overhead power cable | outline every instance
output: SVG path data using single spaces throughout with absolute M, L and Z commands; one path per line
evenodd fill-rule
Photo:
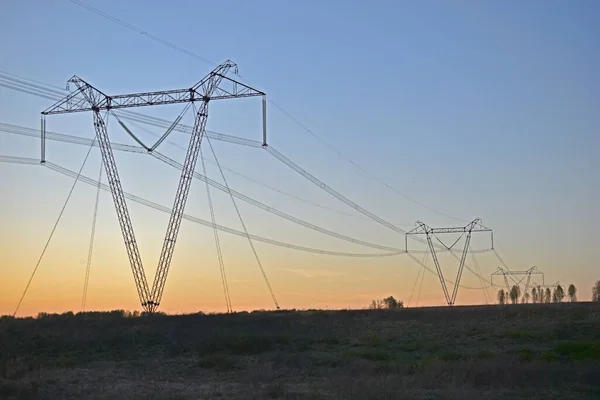
M 269 97 L 268 102 L 294 122 L 300 127 L 327 147 L 332 151 L 371 178 L 375 180 L 395 193 L 416 204 L 440 215 L 458 221 L 463 221 L 463 220 L 441 212 L 414 199 L 392 186 L 357 163 L 334 146 L 301 123 L 298 119 L 294 117 L 282 107 Z M 178 46 L 150 33 L 98 9 L 82 2 L 78 0 L 70 0 L 70 1 L 122 26 L 138 33 L 148 38 L 171 48 L 182 53 L 197 59 L 212 66 L 217 64 L 193 52 Z M 243 78 L 240 74 L 236 74 L 241 78 Z
M 11 163 L 20 164 L 39 165 L 41 160 L 37 159 L 22 157 L 10 156 L 0 155 L 0 162 Z
M 412 198 L 369 171 L 342 152 L 333 145 L 318 135 L 299 121 L 298 119 L 294 117 L 282 107 L 270 98 L 266 99 L 279 111 L 320 142 L 337 155 L 358 169 L 363 173 L 407 200 L 415 204 L 427 209 L 444 217 L 459 221 L 465 221 L 463 220 L 446 214 L 424 204 Z
M 71 2 L 87 9 L 122 26 L 126 28 L 134 31 L 148 38 L 173 49 L 198 59 L 214 67 L 216 64 L 196 54 L 169 42 L 162 39 L 126 22 L 100 10 L 85 3 L 78 0 L 70 0 Z
M 22 295 L 17 305 L 13 314 L 13 318 L 16 315 L 28 290 L 41 262 L 64 212 L 73 192 L 79 177 L 85 165 L 93 146 L 90 146 L 74 181 L 59 214 L 42 251 L 34 268 L 26 286 Z
M 269 206 L 250 197 L 229 188 L 201 174 L 194 172 L 193 174 L 194 178 L 201 180 L 222 191 L 238 198 L 256 207 L 285 219 L 289 221 L 332 237 L 353 243 L 381 250 L 401 253 L 403 250 L 396 247 L 384 246 L 353 238 L 318 226 L 295 217 Z M 181 164 L 157 151 L 149 153 L 138 147 L 119 144 L 117 143 L 110 143 L 114 150 L 119 150 L 149 154 L 163 162 L 179 170 L 183 168 Z M 73 143 L 82 144 L 86 144 L 89 139 L 50 132 L 46 132 L 46 139 L 61 140 Z M 6 130 L 10 132 L 24 135 L 39 137 L 39 132 L 29 128 L 18 127 L 0 123 L 0 130 Z
M 414 254 L 425 254 L 429 252 L 425 251 L 413 251 L 399 254 L 395 253 L 380 253 L 376 254 L 360 253 L 346 253 L 312 248 L 274 240 L 256 235 L 250 234 L 251 239 L 277 246 L 305 252 L 331 256 L 367 258 L 372 257 L 384 257 L 397 256 L 402 254 L 406 254 L 430 273 L 437 276 L 435 272 L 430 269 L 419 260 L 415 258 Z M 239 236 L 246 237 L 245 233 L 237 230 L 208 222 L 199 218 L 184 214 L 183 218 L 191 222 L 210 227 L 216 226 L 218 230 Z M 125 192 L 124 195 L 127 199 L 157 210 L 167 213 L 172 212 L 169 208 L 131 194 Z M 54 171 L 74 178 L 78 176 L 77 173 L 48 161 L 44 164 L 40 164 L 37 159 L 30 158 L 28 164 L 38 165 L 42 165 Z M 95 187 L 99 186 L 103 190 L 110 192 L 109 187 L 81 174 L 77 179 Z M 12 162 L 12 158 L 19 158 L 21 157 L 0 156 L 0 161 L 5 162 Z M 478 290 L 482 288 L 465 286 L 461 284 L 460 287 L 469 290 Z M 490 250 L 474 250 L 473 253 L 480 253 L 487 252 Z M 447 283 L 454 284 L 454 281 L 446 280 Z
M 494 249 L 492 249 L 493 252 L 499 261 L 507 271 L 511 271 L 511 270 L 508 266 L 500 256 L 496 250 Z
M 193 177 L 203 181 L 220 190 L 232 196 L 234 196 L 246 202 L 266 211 L 300 225 L 316 231 L 342 240 L 369 247 L 387 251 L 397 252 L 399 253 L 403 251 L 402 249 L 391 247 L 378 245 L 343 235 L 307 222 L 292 216 L 255 200 L 232 189 L 194 171 Z M 174 160 L 156 151 L 150 154 L 156 158 L 180 170 L 183 166 Z
M 418 290 L 416 305 L 418 306 L 423 285 L 425 275 L 425 271 L 423 271 L 421 278 L 421 282 L 419 288 L 419 292 Z
M 422 263 L 422 261 L 415 257 L 413 253 L 415 252 L 408 252 L 404 254 L 406 254 L 414 261 L 421 266 L 427 271 L 431 274 L 437 277 L 439 276 L 438 274 L 426 265 Z M 483 287 L 478 287 L 466 286 L 462 284 L 457 285 L 461 288 L 469 290 L 481 290 L 482 288 Z M 445 277 L 444 276 L 444 281 L 448 284 L 455 285 L 455 282 Z M 492 287 L 490 286 L 492 285 L 488 286 L 486 287 Z M 465 267 L 466 269 L 466 264 Z
M 172 127 L 171 129 L 187 133 L 192 133 L 192 127 L 180 124 L 174 128 L 173 124 L 169 121 L 158 118 L 146 116 L 142 114 L 126 110 L 120 110 L 119 112 L 115 112 L 116 115 L 124 114 L 120 117 L 126 119 L 160 127 L 161 127 L 166 129 Z M 258 141 L 227 135 L 215 132 L 206 131 L 206 134 L 210 137 L 211 133 L 215 139 L 241 145 L 258 148 L 262 148 L 262 143 Z M 268 150 L 273 148 L 271 147 L 266 149 Z M 413 238 L 418 241 L 420 240 Z M 370 219 L 372 219 L 368 214 Z
M 307 247 L 279 241 L 256 235 L 250 234 L 250 237 L 255 240 L 286 248 L 307 252 L 325 255 L 344 257 L 388 257 L 401 255 L 405 253 L 351 253 L 332 251 Z M 184 214 L 183 218 L 189 221 L 212 228 L 214 226 L 221 231 L 243 237 L 247 237 L 245 233 L 240 231 L 210 222 L 199 218 Z M 171 209 L 130 193 L 124 192 L 125 198 L 146 206 L 166 213 L 170 213 Z M 47 161 L 44 165 L 50 169 L 70 177 L 78 176 L 75 172 L 51 162 Z M 86 183 L 95 187 L 99 185 L 97 181 L 82 174 L 79 178 L 82 182 Z M 107 191 L 111 191 L 107 184 L 100 184 L 101 189 Z
M 231 173 L 242 177 L 256 184 L 289 197 L 314 206 L 349 217 L 358 218 L 362 220 L 371 220 L 366 218 L 350 214 L 333 208 L 327 207 L 284 191 L 263 183 L 234 170 L 221 165 L 223 169 Z M 77 136 L 68 135 L 54 132 L 46 131 L 46 139 L 53 140 L 82 145 L 89 145 L 93 140 L 85 138 Z M 35 129 L 10 124 L 0 123 L 0 131 L 38 138 L 40 137 L 40 131 Z M 141 147 L 113 142 L 110 143 L 114 150 L 137 153 L 144 154 L 148 154 L 147 150 Z M 180 148 L 185 150 L 183 147 L 175 143 L 170 143 Z M 210 162 L 216 165 L 212 160 L 204 160 Z M 97 141 L 93 146 L 98 146 Z
M 237 205 L 233 196 L 231 190 L 228 190 L 230 197 L 240 221 L 253 253 L 272 298 L 275 305 L 278 310 L 281 309 L 275 296 L 269 281 L 263 267 L 260 259 L 252 241 Z M 227 188 L 229 189 L 226 178 L 221 168 L 217 157 L 213 147 L 210 141 L 210 139 L 206 138 L 207 143 L 208 143 L 214 158 L 216 162 L 223 180 Z
M 64 134 L 46 131 L 46 137 L 47 139 L 60 141 L 82 145 L 99 145 L 92 140 L 77 136 L 66 135 Z M 3 131 L 28 136 L 39 138 L 40 132 L 34 129 L 10 124 L 0 123 L 0 131 Z M 149 153 L 145 149 L 135 146 L 111 142 L 111 146 L 115 150 L 145 154 Z M 479 250 L 471 250 L 475 253 L 483 253 L 489 251 L 488 249 L 483 249 Z M 262 204 L 263 209 L 272 210 L 272 207 Z M 381 256 L 389 256 L 399 253 L 396 249 L 393 254 L 385 254 Z M 340 256 L 346 256 L 343 254 L 357 254 L 355 253 L 341 253 Z M 338 255 L 340 252 L 332 252 L 332 255 Z M 422 253 L 422 251 L 410 251 L 414 253 Z M 442 251 L 448 251 L 445 247 L 440 249 Z M 32 163 L 40 163 L 36 160 L 33 160 Z M 172 161 L 168 158 L 162 161 Z M 235 196 L 238 192 L 232 192 Z M 156 152 L 160 156 L 160 153 Z M 365 255 L 370 257 L 371 255 Z
M 426 265 L 426 260 L 428 256 L 429 253 L 425 253 L 423 256 L 423 259 L 420 266 L 419 267 L 417 275 L 415 279 L 415 281 L 408 300 L 407 306 L 410 307 L 411 301 L 418 281 L 421 275 L 422 272 L 423 276 L 425 274 L 425 270 L 422 266 L 422 265 Z
M 100 185 L 99 184 L 96 193 L 95 203 L 94 208 L 93 219 L 91 231 L 86 268 L 86 272 L 84 282 L 84 288 L 82 298 L 81 308 L 81 312 L 84 312 L 87 300 L 88 287 L 92 258 L 94 243 L 96 225 L 98 209 L 100 189 Z M 103 166 L 101 161 L 98 182 L 102 182 L 102 172 Z
M 404 234 L 407 232 L 399 228 L 394 225 L 370 212 L 347 198 L 305 170 L 278 151 L 270 146 L 265 148 L 268 153 L 269 153 L 284 164 L 316 185 L 338 199 L 377 222 L 399 233 Z
M 484 294 L 485 300 L 487 305 L 491 302 L 491 298 L 488 292 L 489 285 L 487 288 L 484 282 L 484 280 L 481 274 L 481 269 L 477 260 L 475 256 L 475 254 L 471 253 L 472 260 L 478 275 L 479 281 L 480 279 L 481 286 L 484 292 Z
M 207 197 L 211 216 L 211 221 L 213 225 L 213 231 L 217 253 L 218 260 L 226 304 L 226 308 L 228 313 L 232 312 L 231 302 L 223 259 L 220 243 L 218 232 L 216 225 L 216 220 L 212 201 L 212 197 L 210 191 L 210 186 L 206 180 L 205 185 L 207 193 Z M 207 175 L 206 168 L 202 146 L 200 149 L 200 156 L 204 175 Z

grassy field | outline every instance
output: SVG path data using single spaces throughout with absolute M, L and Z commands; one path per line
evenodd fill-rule
M 458 399 L 600 399 L 600 304 L 585 303 L 342 311 L 290 311 L 241 313 L 226 315 L 196 315 L 127 317 L 120 312 L 54 315 L 37 318 L 15 319 L 7 317 L 0 318 L 0 399 L 134 399 Z

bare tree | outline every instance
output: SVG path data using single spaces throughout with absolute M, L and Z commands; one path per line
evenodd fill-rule
M 498 303 L 502 305 L 506 304 L 506 300 L 505 291 L 502 289 L 500 289 L 497 294 L 497 297 Z
M 552 294 L 550 288 L 546 288 L 544 294 L 544 302 L 546 303 L 550 303 L 552 298 Z
M 369 306 L 370 309 L 382 309 L 383 307 L 383 303 L 380 301 L 382 300 L 372 300 L 371 304 Z
M 538 303 L 538 292 L 536 288 L 534 286 L 531 291 L 531 298 L 533 303 Z
M 600 279 L 598 282 L 597 280 L 592 290 L 592 301 L 596 302 L 600 302 Z
M 509 296 L 512 303 L 515 304 L 517 303 L 521 293 L 520 287 L 517 285 L 513 285 L 511 289 L 510 288 Z
M 525 292 L 523 296 L 522 301 L 524 303 L 529 303 L 530 297 L 530 296 L 529 292 Z
M 568 295 L 571 302 L 575 302 L 577 301 L 576 294 L 576 286 L 575 288 L 574 284 L 570 284 L 568 288 Z

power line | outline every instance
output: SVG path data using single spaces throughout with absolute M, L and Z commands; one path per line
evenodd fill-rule
M 248 197 L 223 186 L 209 179 L 209 184 L 213 185 L 227 193 L 231 192 L 235 197 L 239 194 L 239 198 L 270 212 L 275 213 L 279 216 L 294 222 L 298 222 L 296 218 L 288 215 Z M 46 139 L 55 140 L 84 145 L 92 145 L 97 146 L 97 144 L 90 139 L 46 131 Z M 12 133 L 35 137 L 39 137 L 39 132 L 35 129 L 0 123 L 0 130 Z M 114 150 L 147 154 L 148 152 L 141 147 L 116 143 L 110 143 Z M 178 168 L 182 168 L 180 164 L 158 152 L 152 152 L 154 156 Z M 335 237 L 340 238 L 350 242 L 363 244 L 372 248 L 373 244 L 368 244 L 349 237 L 346 237 L 337 233 L 333 233 Z M 327 231 L 303 220 L 300 224 L 320 232 L 329 234 L 332 231 Z M 381 256 L 387 256 L 399 253 L 395 248 L 388 248 L 384 246 L 375 245 L 376 248 L 388 251 L 394 251 L 394 253 L 381 254 Z M 194 173 L 195 178 L 205 181 L 206 178 L 200 174 Z M 221 139 L 219 135 L 212 136 L 212 134 L 207 131 L 206 136 Z M 482 253 L 489 250 L 472 250 L 472 252 Z M 448 251 L 445 247 L 441 247 L 441 251 Z M 332 255 L 338 255 L 340 252 L 332 252 Z M 343 255 L 357 253 L 340 253 Z M 374 255 L 364 255 L 369 257 Z M 322 187 L 318 183 L 317 186 Z
M 423 276 L 425 273 L 425 269 L 421 266 L 420 266 L 411 291 L 407 305 L 409 307 L 410 307 L 411 301 L 418 281 L 422 272 Z M 426 265 L 426 260 L 428 256 L 429 253 L 424 253 L 423 260 L 421 261 L 421 265 Z
M 216 66 L 217 64 L 197 54 L 187 50 L 165 40 L 124 21 L 89 5 L 78 0 L 68 0 L 73 3 L 89 10 L 124 27 L 134 31 L 150 39 L 195 58 L 212 66 Z
M 64 95 L 55 90 L 48 89 L 42 86 L 36 85 L 26 81 L 18 81 L 9 75 L 5 78 L 11 82 L 3 82 L 0 75 L 0 86 L 4 86 L 11 89 L 53 100 L 58 100 Z M 264 183 L 251 178 L 246 175 L 226 167 L 222 165 L 222 168 L 247 180 L 273 191 L 313 206 L 317 207 L 345 216 L 366 221 L 370 221 L 370 219 L 362 216 L 352 214 L 319 204 L 290 193 L 286 192 Z M 170 122 L 166 120 L 127 110 L 113 111 L 113 115 L 129 120 L 164 128 L 166 124 L 170 124 Z M 179 129 L 171 123 L 169 130 L 176 130 L 188 133 L 191 128 L 183 126 Z M 158 138 L 156 133 L 136 124 L 135 122 L 131 122 L 132 125 Z M 34 88 L 51 92 L 45 95 L 31 90 L 29 90 Z M 167 143 L 184 150 L 186 149 L 177 143 L 167 140 Z M 134 139 L 147 151 L 148 149 L 134 134 Z M 413 225 L 395 224 L 408 227 Z M 54 86 L 46 83 L 40 83 L 45 85 Z M 208 131 L 207 133 L 221 134 Z M 37 82 L 28 78 L 21 78 Z M 215 163 L 210 160 L 205 160 L 208 162 Z M 135 152 L 145 152 L 139 150 Z M 126 132 L 132 132 L 127 129 Z M 243 140 L 241 137 L 237 140 Z
M 240 221 L 249 243 L 258 265 L 265 281 L 272 298 L 277 309 L 281 309 L 274 294 L 261 262 L 253 243 L 249 235 L 242 217 L 237 205 L 233 196 L 230 191 L 230 197 Z M 223 180 L 226 186 L 228 187 L 226 179 L 224 174 L 221 168 L 217 157 L 213 147 L 210 141 L 207 136 L 206 140 L 216 161 L 218 166 Z
M 457 218 L 441 212 L 418 201 L 412 198 L 389 184 L 382 179 L 370 172 L 341 151 L 300 122 L 297 118 L 294 117 L 282 107 L 273 100 L 271 99 L 267 99 L 272 105 L 300 127 L 340 157 L 368 176 L 394 192 L 415 204 L 427 209 L 447 218 L 459 221 L 464 221 L 463 219 Z
M 421 279 L 421 281 L 418 294 L 417 295 L 417 300 L 416 305 L 418 306 L 420 298 L 420 295 L 421 293 L 424 280 L 425 272 L 423 271 Z
M 85 309 L 87 298 L 89 280 L 91 265 L 94 242 L 95 233 L 97 217 L 100 191 L 100 186 L 98 186 L 96 193 L 95 203 L 93 217 L 88 255 L 85 278 L 84 283 L 84 288 L 82 298 L 81 309 L 82 313 Z M 101 161 L 100 166 L 100 170 L 98 180 L 100 183 L 102 179 L 102 172 L 103 166 Z
M 332 151 L 358 169 L 362 172 L 402 197 L 420 206 L 447 218 L 459 221 L 464 221 L 462 219 L 451 216 L 426 205 L 412 198 L 396 188 L 395 188 L 360 165 L 313 131 L 301 123 L 301 122 L 273 100 L 269 98 L 268 102 L 294 122 L 300 127 L 327 147 Z M 126 28 L 134 31 L 162 44 L 182 53 L 197 59 L 212 66 L 217 64 L 193 52 L 166 41 L 157 36 L 153 35 L 122 20 L 78 0 L 70 0 L 71 2 L 87 9 Z M 240 78 L 244 78 L 241 74 L 237 74 Z
M 210 186 L 206 180 L 205 184 L 212 223 L 213 223 L 213 231 L 217 253 L 222 282 L 226 304 L 227 311 L 228 313 L 232 312 L 231 302 L 223 259 L 220 243 L 218 232 L 216 226 L 216 222 L 213 204 L 211 195 L 210 190 Z M 203 152 L 201 147 L 200 152 L 200 157 L 204 175 L 206 175 L 206 169 L 204 157 Z
M 117 115 L 121 114 L 121 117 L 125 119 L 155 126 L 179 131 L 187 133 L 191 133 L 192 128 L 182 124 L 176 127 L 169 121 L 159 118 L 143 115 L 145 114 L 137 113 L 127 110 L 113 111 L 113 114 Z M 211 135 L 216 139 L 257 148 L 263 147 L 260 142 L 209 131 L 205 131 L 207 135 Z M 350 215 L 352 214 L 345 213 L 308 201 L 309 200 L 298 198 L 303 201 L 310 204 L 339 213 Z M 10 86 L 10 89 L 19 90 L 30 94 L 39 95 L 39 94 L 25 89 Z M 292 197 L 299 198 L 297 196 L 291 195 L 262 183 L 258 184 L 280 192 Z M 157 134 L 135 124 L 134 125 L 155 136 Z M 167 142 L 181 149 L 182 146 L 168 140 Z M 147 147 L 135 137 L 133 138 L 144 147 Z M 358 216 L 353 217 L 368 220 L 372 218 L 362 218 Z M 233 171 L 233 172 L 245 177 L 244 175 Z M 2 85 L 1 80 L 0 85 Z
M 56 221 L 52 229 L 44 247 L 40 255 L 31 275 L 23 293 L 19 301 L 13 314 L 13 318 L 16 315 L 29 288 L 34 277 L 38 269 L 44 255 L 54 234 L 57 227 L 60 221 L 73 192 L 79 177 L 85 165 L 93 146 L 90 146 L 74 181 L 69 192 L 60 212 Z
M 404 252 L 376 253 L 352 253 L 335 251 L 313 248 L 280 241 L 252 234 L 249 236 L 254 240 L 285 248 L 311 253 L 330 256 L 367 258 L 390 257 L 404 254 Z M 73 178 L 77 177 L 77 173 L 61 166 L 48 161 L 44 164 L 40 164 L 38 159 L 0 155 L 0 162 L 35 165 L 42 165 L 54 171 Z M 210 222 L 184 213 L 184 219 L 189 221 L 212 228 L 214 225 L 218 230 L 246 238 L 246 233 L 231 228 L 216 224 Z M 172 212 L 169 208 L 132 194 L 124 192 L 124 195 L 127 199 L 157 210 L 167 213 Z M 100 186 L 102 190 L 111 191 L 108 186 L 86 176 L 82 174 L 79 176 L 79 180 L 92 186 L 96 187 Z M 477 252 L 486 252 L 490 250 L 474 250 Z M 414 251 L 414 253 L 422 253 L 422 251 Z
M 326 235 L 334 237 L 338 239 L 357 244 L 386 251 L 399 252 L 404 251 L 396 247 L 385 246 L 365 241 L 341 234 L 337 232 L 316 225 L 293 216 L 227 187 L 197 172 L 192 173 L 194 178 L 201 180 L 224 192 L 232 195 L 256 207 L 292 222 Z M 0 123 L 0 130 L 5 130 L 12 133 L 38 137 L 40 133 L 32 129 L 5 124 Z M 46 132 L 46 138 L 82 144 L 87 144 L 88 139 L 51 132 Z M 183 168 L 181 164 L 157 151 L 149 153 L 149 154 L 163 162 L 179 170 Z M 148 154 L 145 150 L 138 147 L 111 143 L 112 149 Z M 94 141 L 89 144 L 94 146 Z

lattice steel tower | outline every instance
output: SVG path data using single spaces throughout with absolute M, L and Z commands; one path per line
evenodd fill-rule
M 432 228 L 420 221 L 416 222 L 417 227 L 405 234 L 405 248 L 408 253 L 408 236 L 413 235 L 425 235 L 427 239 L 427 243 L 434 261 L 447 304 L 451 306 L 455 303 L 466 258 L 472 234 L 475 232 L 490 232 L 492 248 L 493 248 L 493 234 L 492 230 L 482 225 L 481 226 L 481 219 L 477 218 L 465 226 L 461 227 L 439 228 Z M 447 287 L 443 272 L 440 265 L 432 238 L 439 234 L 448 234 L 450 233 L 457 233 L 466 234 L 464 247 L 460 261 L 454 288 L 452 294 L 450 295 Z M 450 251 L 458 242 L 462 235 L 450 246 L 443 245 Z
M 92 111 L 95 130 L 101 153 L 103 163 L 106 173 L 141 304 L 146 312 L 155 312 L 160 304 L 192 180 L 208 116 L 209 101 L 215 100 L 262 96 L 263 112 L 263 145 L 266 145 L 266 94 L 227 76 L 231 68 L 237 69 L 236 64 L 228 60 L 215 68 L 199 82 L 190 88 L 109 96 L 77 76 L 73 76 L 68 82 L 75 84 L 78 89 L 42 112 L 41 129 L 41 162 L 45 163 L 45 149 L 46 115 Z M 110 112 L 115 109 L 200 102 L 191 135 L 170 218 L 167 228 L 153 284 L 151 289 L 148 285 L 130 217 L 118 173 L 105 121 L 100 111 Z M 150 153 L 174 129 L 177 119 L 159 141 L 150 148 L 144 146 Z M 134 135 L 121 123 L 130 135 Z

